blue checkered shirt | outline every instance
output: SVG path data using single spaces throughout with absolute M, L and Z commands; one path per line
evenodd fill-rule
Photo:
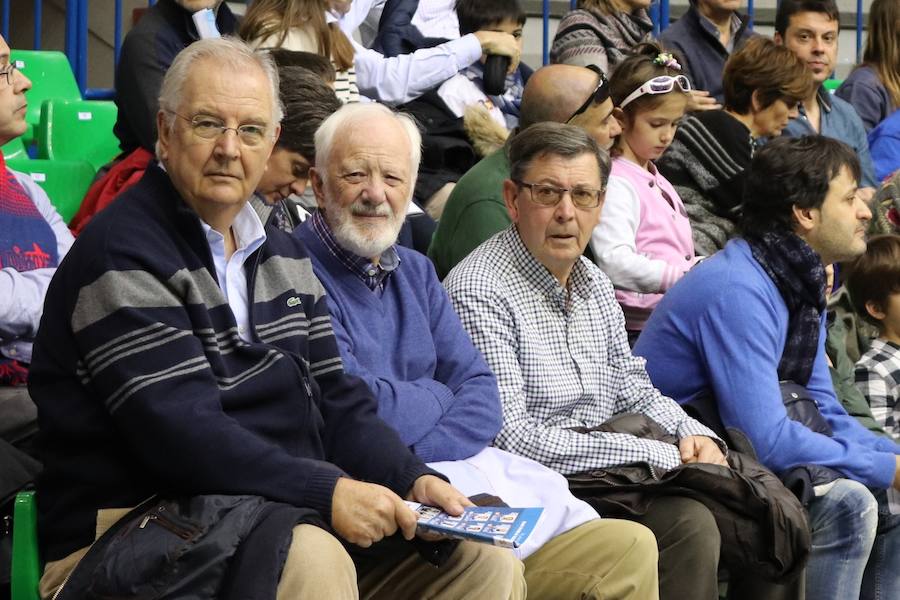
M 567 291 L 526 249 L 514 225 L 483 243 L 448 275 L 444 283 L 461 320 L 497 377 L 503 406 L 503 426 L 495 441 L 495 446 L 531 458 L 564 474 L 644 461 L 666 470 L 682 464 L 677 446 L 621 433 L 594 432 L 577 434 L 572 428 L 592 428 L 621 413 L 643 413 L 680 438 L 692 435 L 706 435 L 723 445 L 710 430 L 687 415 L 675 401 L 663 395 L 651 384 L 642 359 L 631 355 L 621 309 L 616 301 L 612 284 L 597 267 L 582 257 L 571 272 Z

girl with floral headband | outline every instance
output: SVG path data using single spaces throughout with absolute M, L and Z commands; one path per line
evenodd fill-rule
M 659 158 L 672 142 L 678 125 L 684 114 L 690 97 L 691 85 L 676 58 L 653 43 L 640 44 L 617 68 L 610 81 L 610 92 L 615 106 L 614 113 L 623 129 L 611 151 L 613 162 L 600 224 L 594 230 L 591 247 L 598 264 L 615 286 L 617 299 L 623 308 L 630 342 L 634 342 L 664 292 L 683 276 L 698 260 L 694 255 L 691 227 L 682 202 L 674 188 L 657 170 L 653 161 Z

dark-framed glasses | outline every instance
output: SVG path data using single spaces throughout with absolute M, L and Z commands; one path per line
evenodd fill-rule
M 6 83 L 11 86 L 15 83 L 15 73 L 17 69 L 16 65 L 14 63 L 10 63 L 6 68 L 0 71 L 0 75 L 5 76 Z
M 577 208 L 584 209 L 597 208 L 600 204 L 605 190 L 588 187 L 563 188 L 549 184 L 520 181 L 514 181 L 518 187 L 529 188 L 531 200 L 536 204 L 546 207 L 556 206 L 566 193 L 570 194 L 573 205 Z
M 249 147 L 259 146 L 265 142 L 269 136 L 269 127 L 259 124 L 243 124 L 236 127 L 227 127 L 221 119 L 207 115 L 200 114 L 189 118 L 172 111 L 168 111 L 189 123 L 192 133 L 203 140 L 214 140 L 225 134 L 228 130 L 234 131 L 242 144 Z
M 597 85 L 593 92 L 585 101 L 564 123 L 569 124 L 575 118 L 586 111 L 593 104 L 600 104 L 608 98 L 610 93 L 609 86 L 609 81 L 604 73 L 597 65 L 591 64 L 586 66 L 586 68 L 598 74 L 599 78 Z
M 672 76 L 666 75 L 662 75 L 650 79 L 635 90 L 624 99 L 618 107 L 622 109 L 631 102 L 644 95 L 650 95 L 665 94 L 671 92 L 677 84 L 683 93 L 691 92 L 692 87 L 690 81 L 685 75 L 678 75 Z

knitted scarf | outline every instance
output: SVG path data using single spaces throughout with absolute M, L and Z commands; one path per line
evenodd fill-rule
M 784 299 L 789 312 L 787 337 L 778 369 L 779 379 L 792 381 L 804 386 L 808 383 L 817 353 L 821 315 L 825 308 L 825 271 L 820 256 L 804 241 L 795 234 L 787 232 L 768 232 L 759 237 L 750 235 L 746 238 L 754 257 L 773 281 Z
M 5 159 L 0 152 L 0 268 L 11 268 L 19 272 L 42 268 L 56 267 L 58 262 L 57 243 L 53 230 L 38 210 L 24 188 L 13 173 L 6 166 Z M 16 361 L 0 356 L 0 386 L 11 385 L 21 385 L 25 383 L 27 369 Z
M 522 96 L 524 89 L 524 81 L 520 69 L 517 68 L 512 74 L 507 75 L 504 87 L 504 94 L 496 96 L 487 95 L 491 101 L 503 114 L 506 121 L 507 129 L 514 130 L 518 125 Z M 477 61 L 462 71 L 462 74 L 475 84 L 479 90 L 484 90 L 483 77 L 483 63 Z

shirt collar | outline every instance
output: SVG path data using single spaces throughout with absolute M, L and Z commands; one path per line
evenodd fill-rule
M 526 279 L 545 295 L 557 297 L 565 297 L 566 291 L 544 265 L 537 260 L 525 245 L 515 225 L 511 225 L 506 234 L 510 249 L 517 266 Z M 568 282 L 568 292 L 586 299 L 592 295 L 594 288 L 592 284 L 593 279 L 588 267 L 584 264 L 585 258 L 579 257 L 570 274 Z
M 816 95 L 816 99 L 825 113 L 830 113 L 832 109 L 832 100 L 830 92 L 823 85 L 818 88 Z M 806 111 L 803 102 L 801 102 L 798 109 L 799 114 L 806 119 Z
M 721 41 L 721 36 L 718 27 L 707 17 L 701 13 L 700 13 L 698 8 L 697 13 L 702 27 Z M 730 25 L 730 37 L 731 41 L 729 45 L 733 46 L 734 35 L 739 31 L 743 23 L 739 15 L 734 11 L 731 16 Z
M 400 258 L 395 246 L 393 245 L 386 249 L 379 258 L 378 264 L 373 263 L 369 258 L 361 257 L 343 248 L 337 241 L 330 227 L 325 220 L 321 211 L 316 211 L 310 219 L 312 229 L 320 240 L 331 253 L 352 272 L 361 278 L 366 285 L 373 291 L 377 291 L 383 288 L 388 277 L 400 264 Z
M 235 252 L 242 251 L 245 255 L 249 255 L 256 251 L 267 239 L 264 227 L 258 215 L 248 201 L 236 215 L 231 227 L 235 238 Z M 209 244 L 224 243 L 224 236 L 200 218 L 201 225 Z

